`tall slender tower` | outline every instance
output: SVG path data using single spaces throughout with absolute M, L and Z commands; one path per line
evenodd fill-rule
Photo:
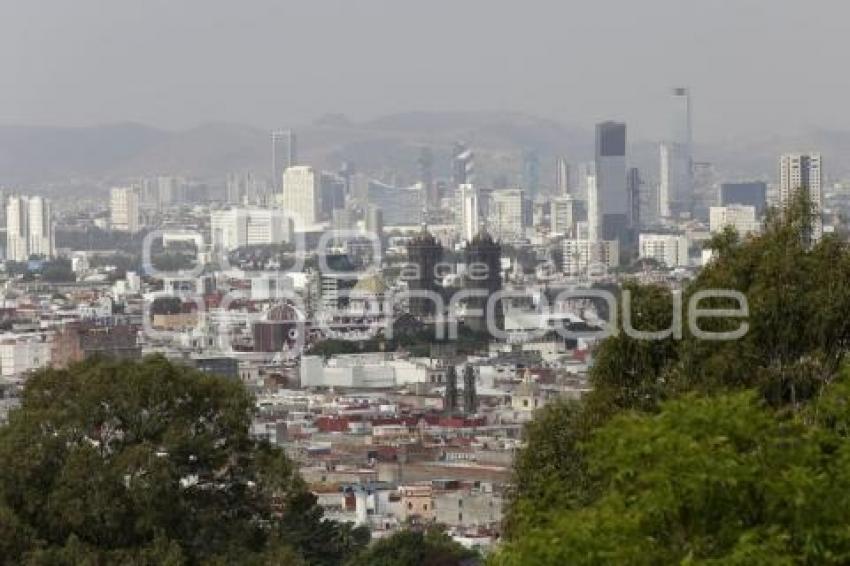
M 626 187 L 626 124 L 608 121 L 596 125 L 596 185 L 598 193 L 599 219 L 602 240 L 623 240 L 627 229 L 628 207 L 628 197 Z
M 823 231 L 822 215 L 823 205 L 822 180 L 822 159 L 820 153 L 790 153 L 781 155 L 780 162 L 780 204 L 784 207 L 789 204 L 798 190 L 804 189 L 808 191 L 813 213 L 810 240 L 813 244 L 821 239 Z
M 423 199 L 424 209 L 431 211 L 439 209 L 440 199 L 438 188 L 433 178 L 433 168 L 434 158 L 432 150 L 428 147 L 423 147 L 420 152 L 420 155 L 417 161 L 419 168 L 419 174 Z
M 271 133 L 272 151 L 272 183 L 276 191 L 282 190 L 282 176 L 284 171 L 288 168 L 297 165 L 297 144 L 295 134 L 290 130 L 276 130 Z
M 558 157 L 556 161 L 555 191 L 557 196 L 566 196 L 571 194 L 570 179 L 570 167 L 565 157 Z
M 671 132 L 668 139 L 660 145 L 660 163 L 661 181 L 659 189 L 659 212 L 661 216 L 676 218 L 683 214 L 691 214 L 693 206 L 693 167 L 692 144 L 691 103 L 688 89 L 679 87 L 672 90 L 673 111 Z

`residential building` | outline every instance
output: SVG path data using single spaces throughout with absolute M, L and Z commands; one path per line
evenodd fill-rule
M 686 235 L 670 234 L 643 233 L 639 234 L 639 259 L 652 259 L 669 268 L 684 267 L 689 266 L 689 241 Z
M 140 212 L 139 193 L 135 187 L 113 187 L 110 191 L 110 226 L 112 230 L 126 232 L 133 234 L 138 232 L 140 228 Z

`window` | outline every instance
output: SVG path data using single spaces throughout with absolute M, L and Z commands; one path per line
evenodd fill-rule
M 413 508 L 413 506 L 412 502 L 408 502 L 407 506 L 408 510 L 412 510 Z

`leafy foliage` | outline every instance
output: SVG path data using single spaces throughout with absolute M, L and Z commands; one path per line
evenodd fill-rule
M 698 291 L 719 289 L 741 291 L 748 300 L 747 333 L 735 341 L 711 341 L 695 337 L 684 320 L 682 339 L 638 340 L 622 332 L 605 340 L 597 350 L 590 377 L 594 390 L 580 403 L 555 403 L 542 410 L 526 431 L 526 445 L 517 458 L 506 532 L 509 543 L 495 563 L 741 563 L 841 563 L 847 561 L 845 482 L 850 475 L 847 440 L 850 387 L 847 376 L 839 379 L 850 337 L 850 246 L 829 235 L 814 244 L 811 239 L 811 207 L 803 190 L 787 210 L 771 212 L 763 235 L 742 239 L 729 230 L 710 243 L 716 257 L 683 291 L 682 304 L 686 307 Z M 627 283 L 633 328 L 659 332 L 670 327 L 674 306 L 669 289 Z M 741 318 L 701 318 L 699 329 L 719 333 L 739 328 Z M 699 308 L 729 309 L 740 306 L 727 298 L 700 301 Z
M 314 497 L 306 490 L 292 463 L 277 449 L 248 435 L 255 402 L 239 384 L 172 364 L 155 356 L 139 363 L 91 361 L 64 370 L 44 369 L 28 379 L 20 409 L 12 412 L 0 435 L 0 562 L 44 564 L 116 563 L 159 564 L 304 562 L 310 564 L 336 564 L 363 546 L 369 534 L 323 520 Z
M 468 550 L 452 540 L 449 536 L 437 528 L 430 528 L 424 532 L 409 530 L 404 530 L 396 533 L 387 538 L 378 541 L 362 553 L 346 563 L 349 566 L 455 566 L 473 560 L 478 556 L 476 552 Z

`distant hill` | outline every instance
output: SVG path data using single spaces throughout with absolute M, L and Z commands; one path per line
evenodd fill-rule
M 355 124 L 341 115 L 330 115 L 297 129 L 300 160 L 327 169 L 335 169 L 345 160 L 353 162 L 358 170 L 401 184 L 415 182 L 417 173 L 416 160 L 423 145 L 431 148 L 435 156 L 435 175 L 448 175 L 451 145 L 458 140 L 466 141 L 476 152 L 476 168 L 483 183 L 499 178 L 508 183 L 518 183 L 523 150 L 533 148 L 539 153 L 542 183 L 548 184 L 554 175 L 554 157 L 561 154 L 574 163 L 592 160 L 594 133 L 551 120 L 509 112 L 411 112 L 390 115 Z M 73 179 L 113 181 L 145 175 L 173 174 L 218 181 L 231 171 L 250 171 L 263 176 L 270 174 L 270 140 L 267 130 L 237 124 L 210 123 L 183 131 L 167 131 L 133 123 L 125 123 L 79 128 L 0 126 L 0 186 L 27 186 Z M 784 151 L 820 150 L 824 155 L 827 173 L 833 177 L 850 175 L 850 161 L 843 160 L 850 152 L 850 132 L 816 131 L 803 136 L 766 136 L 761 139 L 743 139 L 725 143 L 697 145 L 695 159 L 714 162 L 723 178 L 774 177 L 778 155 Z M 657 179 L 658 148 L 656 142 L 631 139 L 630 162 L 641 168 L 647 180 Z

